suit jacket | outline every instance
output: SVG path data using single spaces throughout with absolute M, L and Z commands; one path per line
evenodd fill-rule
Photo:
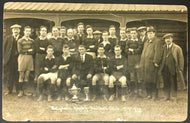
M 10 35 L 6 37 L 3 43 L 3 65 L 5 65 L 9 62 L 12 51 L 13 47 L 12 49 L 13 45 L 14 37 L 11 35 Z M 18 42 L 18 39 L 22 38 L 22 37 L 20 34 L 17 40 Z M 16 51 L 17 53 L 19 52 L 17 51 Z M 17 43 L 16 44 L 17 46 Z
M 85 74 L 93 74 L 93 63 L 94 65 L 93 60 L 93 59 L 91 55 L 87 54 L 85 54 L 85 60 L 83 63 L 80 56 L 80 54 L 76 54 L 74 57 L 74 65 L 73 74 L 78 74 L 76 75 Z
M 175 65 L 177 77 L 177 81 L 178 89 L 184 88 L 185 87 L 181 87 L 186 85 L 185 84 L 183 75 L 184 63 L 184 59 L 182 50 L 179 46 L 174 43 L 173 42 L 172 49 L 172 54 L 175 61 Z M 162 71 L 164 67 L 165 58 L 163 58 L 161 63 L 160 68 L 158 72 L 158 76 L 159 82 L 158 84 L 162 84 L 164 83 L 163 80 Z M 162 47 L 164 48 L 167 46 L 165 45 Z

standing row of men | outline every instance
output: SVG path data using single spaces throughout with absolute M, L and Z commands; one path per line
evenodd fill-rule
M 24 93 L 23 89 L 23 85 L 29 81 L 29 72 L 35 70 L 35 88 L 38 87 L 40 92 L 39 101 L 43 99 L 43 90 L 48 87 L 48 100 L 51 101 L 53 90 L 58 91 L 57 100 L 61 100 L 63 94 L 66 100 L 69 98 L 68 90 L 74 82 L 82 91 L 84 87 L 90 87 L 90 91 L 92 94 L 92 100 L 95 100 L 97 89 L 97 83 L 104 83 L 102 88 L 104 100 L 107 100 L 108 96 L 111 102 L 114 98 L 114 83 L 118 81 L 121 83 L 122 101 L 125 101 L 126 87 L 129 87 L 132 94 L 141 94 L 143 90 L 143 85 L 145 85 L 147 94 L 147 99 L 155 99 L 157 96 L 157 91 L 158 86 L 164 86 L 166 94 L 166 101 L 171 97 L 176 99 L 177 85 L 177 80 L 182 81 L 178 78 L 184 80 L 182 76 L 183 66 L 183 55 L 180 47 L 173 43 L 173 34 L 165 34 L 163 38 L 165 42 L 156 38 L 156 30 L 152 27 L 147 28 L 143 27 L 127 29 L 120 29 L 120 38 L 117 38 L 115 33 L 116 31 L 115 27 L 111 25 L 109 31 L 93 31 L 92 26 L 88 25 L 86 27 L 86 36 L 84 32 L 84 24 L 80 22 L 77 26 L 78 32 L 75 37 L 74 34 L 73 29 L 67 29 L 64 27 L 60 28 L 61 35 L 59 34 L 59 30 L 56 26 L 52 28 L 52 35 L 48 40 L 47 35 L 47 28 L 43 26 L 40 27 L 40 36 L 35 41 L 30 38 L 31 29 L 28 25 L 24 29 L 24 36 L 19 38 L 19 34 L 21 26 L 16 24 L 11 27 L 13 35 L 7 37 L 4 42 L 4 72 L 7 82 L 8 91 L 6 94 L 12 93 L 13 88 L 13 84 L 17 79 L 16 88 L 19 97 L 22 97 Z M 19 70 L 19 77 L 17 78 L 18 72 Z M 26 95 L 30 95 L 30 93 L 25 93 Z M 167 50 L 165 47 L 166 44 Z

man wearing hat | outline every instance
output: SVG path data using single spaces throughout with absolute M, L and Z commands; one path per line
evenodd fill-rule
M 139 33 L 139 39 L 142 43 L 143 41 L 143 45 L 144 43 L 147 39 L 146 33 L 147 29 L 145 26 L 140 26 L 142 27 L 137 28 L 137 30 Z
M 102 32 L 98 30 L 97 30 L 93 32 L 94 39 L 97 41 L 98 45 L 103 41 L 102 34 Z
M 165 99 L 166 100 L 171 100 L 176 101 L 177 97 L 177 89 L 180 84 L 184 86 L 185 87 L 183 75 L 184 61 L 182 49 L 177 45 L 174 43 L 173 42 L 173 34 L 169 33 L 168 33 L 164 35 L 163 38 L 165 42 L 165 44 L 163 47 L 164 52 L 163 53 L 161 65 L 159 71 L 159 75 L 161 75 L 163 81 L 160 81 L 162 86 L 163 85 L 164 85 Z M 178 83 L 181 82 L 183 83 Z
M 18 91 L 18 73 L 17 69 L 18 65 L 17 59 L 18 57 L 17 44 L 18 38 L 19 40 L 22 36 L 20 34 L 20 30 L 21 26 L 17 24 L 15 24 L 10 27 L 12 30 L 12 35 L 7 36 L 4 41 L 3 46 L 3 56 L 4 54 L 3 58 L 4 72 L 5 78 L 7 82 L 7 86 L 8 90 L 5 94 L 6 95 L 11 94 L 13 89 L 13 84 L 15 84 L 16 90 L 17 93 Z
M 162 50 L 163 42 L 156 37 L 156 30 L 152 26 L 147 29 L 147 35 L 148 39 L 149 40 L 145 41 L 144 46 L 141 57 L 140 65 L 141 71 L 141 76 L 140 78 L 144 83 L 146 87 L 147 95 L 147 99 L 150 99 L 155 100 L 157 96 L 157 92 L 156 83 L 158 70 L 161 60 L 163 51 Z

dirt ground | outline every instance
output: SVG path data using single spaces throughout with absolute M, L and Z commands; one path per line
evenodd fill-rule
M 24 96 L 25 97 L 19 98 L 17 97 L 16 93 L 6 96 L 3 95 L 2 100 L 2 105 L 3 119 L 10 121 L 182 121 L 186 120 L 187 114 L 187 91 L 180 91 L 178 94 L 178 100 L 179 101 L 175 102 L 155 101 L 147 100 L 140 98 L 134 99 L 133 97 L 129 97 L 126 102 L 122 102 L 118 99 L 112 102 L 106 102 L 100 99 L 94 102 L 88 102 L 77 104 L 69 102 L 63 101 L 59 101 L 48 102 L 45 100 L 41 102 L 36 102 L 36 98 Z M 3 94 L 5 91 L 3 89 Z

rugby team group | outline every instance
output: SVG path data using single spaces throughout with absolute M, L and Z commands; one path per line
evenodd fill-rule
M 16 92 L 19 98 L 23 97 L 24 95 L 37 97 L 37 101 L 41 101 L 45 99 L 46 95 L 48 101 L 70 100 L 73 95 L 69 91 L 74 85 L 81 90 L 78 97 L 83 100 L 86 94 L 89 94 L 90 100 L 94 101 L 98 98 L 102 97 L 106 101 L 113 101 L 118 90 L 121 101 L 127 101 L 126 96 L 130 95 L 154 101 L 158 99 L 158 90 L 159 88 L 163 89 L 164 95 L 163 101 L 177 101 L 177 90 L 179 81 L 184 81 L 183 75 L 184 61 L 182 50 L 178 45 L 173 42 L 174 38 L 173 33 L 165 33 L 162 38 L 157 38 L 155 28 L 152 26 L 147 27 L 143 25 L 139 27 L 127 28 L 120 28 L 119 33 L 120 36 L 116 36 L 116 28 L 114 25 L 110 25 L 109 30 L 93 30 L 93 27 L 80 22 L 76 25 L 77 29 L 67 28 L 64 25 L 59 28 L 54 26 L 49 34 L 47 27 L 43 26 L 40 27 L 39 32 L 34 40 L 31 35 L 32 28 L 29 26 L 24 26 L 23 31 L 24 36 L 20 35 L 21 25 L 15 24 L 10 27 L 12 31 L 12 35 L 7 36 L 4 40 L 3 45 L 3 66 L 4 70 L 3 74 L 8 90 L 4 95 L 9 95 L 13 93 L 13 87 L 15 84 Z M 28 92 L 31 71 L 34 71 L 34 86 L 29 88 L 33 88 L 34 92 Z M 85 93 L 85 87 L 89 87 L 89 92 Z M 117 86 L 120 89 L 116 89 Z

